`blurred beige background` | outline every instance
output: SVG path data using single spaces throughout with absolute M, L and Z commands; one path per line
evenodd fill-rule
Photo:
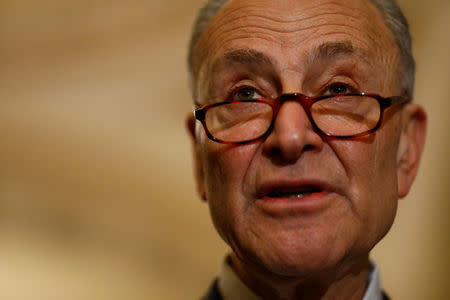
M 190 28 L 197 10 L 203 1 L 73 0 L 0 0 L 0 299 L 199 299 L 215 275 L 226 249 L 213 230 L 206 207 L 196 195 L 191 170 L 190 144 L 184 126 L 185 117 L 191 108 L 185 64 L 186 49 Z M 401 201 L 397 220 L 390 234 L 375 250 L 374 255 L 381 267 L 383 285 L 394 299 L 450 299 L 449 249 L 449 156 L 450 0 L 401 0 L 401 4 L 411 23 L 418 66 L 416 101 L 424 105 L 429 115 L 428 141 L 417 181 L 409 196 Z

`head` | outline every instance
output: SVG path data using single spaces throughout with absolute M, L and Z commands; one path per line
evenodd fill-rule
M 391 106 L 384 111 L 382 122 L 377 131 L 358 138 L 348 139 L 330 138 L 317 132 L 299 101 L 285 101 L 280 107 L 271 132 L 255 142 L 241 145 L 221 144 L 208 139 L 200 123 L 191 118 L 187 122 L 193 139 L 196 174 L 199 193 L 209 206 L 213 221 L 221 237 L 230 245 L 239 261 L 246 268 L 283 276 L 313 276 L 328 273 L 348 272 L 355 264 L 366 261 L 370 250 L 389 230 L 395 217 L 398 199 L 407 194 L 415 177 L 424 142 L 425 128 L 425 114 L 419 106 L 413 103 Z M 288 93 L 300 93 L 310 98 L 335 93 L 360 92 L 379 94 L 384 97 L 404 95 L 412 97 L 414 66 L 406 21 L 397 6 L 391 1 L 351 0 L 347 1 L 269 0 L 209 1 L 195 29 L 189 58 L 194 101 L 200 106 L 246 97 L 272 99 Z

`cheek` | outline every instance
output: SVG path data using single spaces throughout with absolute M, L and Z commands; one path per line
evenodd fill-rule
M 257 144 L 237 146 L 232 146 L 224 145 L 207 141 L 202 149 L 204 180 L 207 201 L 213 221 L 217 229 L 223 238 L 228 241 L 232 230 L 231 226 L 240 222 L 241 217 L 245 214 L 248 204 L 245 200 L 244 189 L 244 184 L 249 176 L 249 170 L 256 152 L 258 148 Z
M 350 182 L 352 192 L 365 194 L 366 193 L 381 192 L 382 187 L 389 188 L 393 187 L 396 173 L 395 153 L 391 146 L 375 141 L 369 144 L 356 142 L 354 140 L 351 145 L 346 145 L 340 148 L 344 149 L 339 152 L 338 156 L 346 171 Z
M 202 157 L 204 158 L 203 165 L 204 169 L 206 189 L 208 194 L 214 199 L 217 195 L 219 190 L 223 196 L 242 192 L 242 185 L 246 176 L 257 149 L 257 145 L 231 146 L 223 145 L 212 142 L 207 142 L 204 148 Z
M 392 224 L 397 207 L 396 147 L 395 138 L 384 139 L 381 134 L 368 141 L 346 141 L 342 143 L 337 142 L 332 145 L 347 174 L 349 181 L 349 186 L 348 197 L 351 204 L 353 212 L 366 235 L 365 245 L 370 247 L 385 235 Z
M 380 198 L 375 196 L 385 191 L 390 193 L 397 186 L 396 181 L 396 161 L 399 135 L 398 120 L 394 119 L 390 119 L 375 134 L 367 136 L 357 140 L 348 141 L 346 140 L 335 140 L 330 142 L 330 144 L 345 170 L 350 181 L 352 193 L 360 193 L 365 194 L 370 193 L 375 198 Z

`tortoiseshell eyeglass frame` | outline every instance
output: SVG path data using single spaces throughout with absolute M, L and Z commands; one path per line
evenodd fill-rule
M 316 133 L 322 136 L 338 139 L 355 139 L 372 133 L 379 129 L 382 123 L 385 109 L 394 105 L 406 103 L 411 101 L 410 97 L 401 96 L 383 97 L 377 94 L 365 93 L 352 93 L 331 95 L 315 97 L 311 97 L 298 93 L 281 94 L 278 98 L 269 100 L 261 98 L 249 100 L 226 101 L 207 105 L 200 107 L 196 104 L 193 112 L 195 119 L 201 122 L 208 138 L 213 141 L 224 144 L 237 145 L 254 143 L 267 137 L 271 132 L 273 130 L 276 118 L 282 104 L 287 101 L 295 101 L 301 104 Z M 354 135 L 338 136 L 325 133 L 317 126 L 312 117 L 310 109 L 315 102 L 325 99 L 342 97 L 344 96 L 369 97 L 376 99 L 380 106 L 380 116 L 376 125 L 371 129 Z M 241 103 L 239 102 L 253 103 L 265 103 L 271 106 L 273 114 L 271 123 L 267 130 L 262 134 L 252 139 L 241 141 L 224 141 L 213 136 L 208 129 L 205 121 L 208 110 L 218 106 L 233 103 Z

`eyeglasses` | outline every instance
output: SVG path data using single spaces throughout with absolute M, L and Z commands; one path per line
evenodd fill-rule
M 411 101 L 408 97 L 396 96 L 385 98 L 375 94 L 357 93 L 343 94 L 315 97 L 310 97 L 297 93 L 284 94 L 274 100 L 258 99 L 215 103 L 194 109 L 194 117 L 201 122 L 209 139 L 219 143 L 228 144 L 245 144 L 255 142 L 268 136 L 274 127 L 277 114 L 285 101 L 295 101 L 300 103 L 307 115 L 315 131 L 320 135 L 340 139 L 350 139 L 363 136 L 376 131 L 380 127 L 384 110 L 392 105 L 404 103 Z

